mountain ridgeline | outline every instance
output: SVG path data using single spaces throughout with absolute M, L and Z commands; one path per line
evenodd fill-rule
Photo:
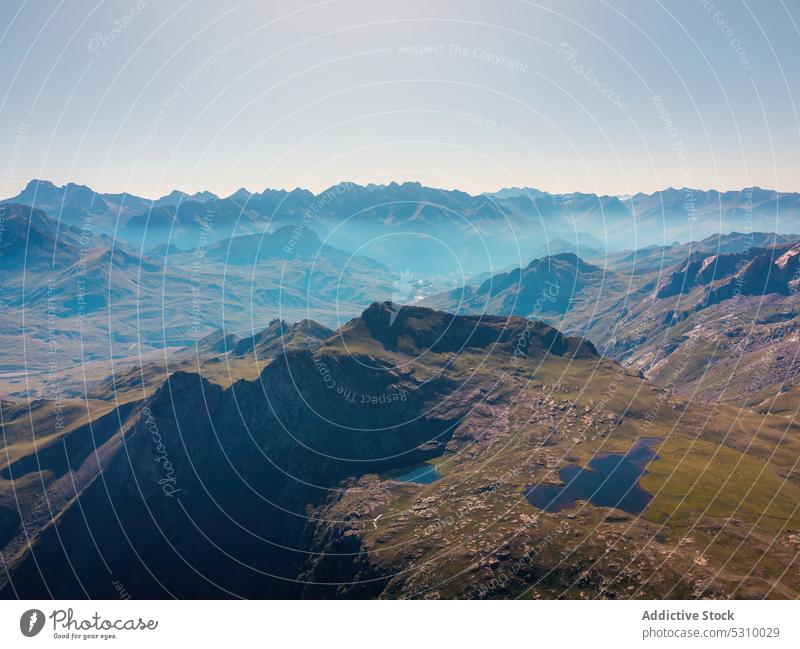
M 176 190 L 154 201 L 129 194 L 104 194 L 74 183 L 61 186 L 42 180 L 32 180 L 20 194 L 4 201 L 40 208 L 58 222 L 112 236 L 139 250 L 153 250 L 168 243 L 186 251 L 230 237 L 276 230 L 285 225 L 314 230 L 329 245 L 371 257 L 399 272 L 409 269 L 419 275 L 463 273 L 468 276 L 529 261 L 531 253 L 543 247 L 550 240 L 563 240 L 574 246 L 599 250 L 640 247 L 700 238 L 720 232 L 744 229 L 785 233 L 800 231 L 800 195 L 756 188 L 725 192 L 670 188 L 653 194 L 640 193 L 624 198 L 583 193 L 553 194 L 524 187 L 474 195 L 462 191 L 431 188 L 414 182 L 361 186 L 347 181 L 316 194 L 306 190 L 266 190 L 256 194 L 243 189 L 223 198 L 206 191 L 190 195 Z
M 751 399 L 795 382 L 800 372 L 800 359 L 791 351 L 800 322 L 798 295 L 800 288 L 800 236 L 734 233 L 687 244 L 609 255 L 602 259 L 603 268 L 586 262 L 570 252 L 532 261 L 527 267 L 491 276 L 478 285 L 469 285 L 425 298 L 421 304 L 459 313 L 492 313 L 540 318 L 568 332 L 591 339 L 604 354 L 645 372 L 654 380 L 675 385 L 680 378 L 680 390 L 713 400 L 742 397 L 755 386 Z M 768 352 L 769 368 L 764 367 L 764 352 Z M 685 368 L 676 374 L 675 367 Z

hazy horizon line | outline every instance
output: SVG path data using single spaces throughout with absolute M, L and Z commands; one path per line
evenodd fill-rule
M 207 188 L 190 191 L 174 188 L 163 194 L 153 197 L 126 190 L 120 191 L 108 191 L 100 190 L 93 186 L 74 181 L 66 181 L 62 185 L 45 178 L 31 178 L 13 195 L 0 198 L 0 202 L 9 202 L 33 183 L 48 184 L 58 189 L 63 189 L 71 185 L 88 189 L 97 195 L 127 195 L 145 200 L 157 201 L 177 192 L 189 197 L 199 193 L 209 193 L 220 199 L 226 199 L 243 190 L 254 196 L 271 191 L 290 193 L 296 191 L 308 192 L 316 198 L 340 187 L 350 185 L 365 188 L 372 186 L 379 187 L 401 186 L 411 184 L 439 191 L 465 193 L 472 197 L 476 197 L 510 191 L 536 192 L 553 196 L 564 196 L 578 194 L 612 198 L 623 200 L 639 195 L 650 196 L 671 191 L 698 192 L 708 193 L 713 192 L 721 194 L 751 190 L 774 192 L 778 194 L 798 194 L 800 190 L 782 190 L 774 188 L 767 188 L 754 185 L 728 189 L 670 186 L 649 191 L 641 190 L 622 194 L 612 193 L 599 193 L 591 191 L 577 190 L 556 192 L 540 189 L 531 185 L 504 186 L 497 189 L 484 190 L 477 193 L 458 187 L 444 187 L 425 184 L 418 180 L 394 180 L 387 182 L 360 182 L 343 180 L 328 186 L 318 192 L 304 186 L 286 187 L 269 186 L 257 191 L 252 191 L 243 186 L 229 193 L 220 193 Z

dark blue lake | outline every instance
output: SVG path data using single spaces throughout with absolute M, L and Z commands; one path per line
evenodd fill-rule
M 633 444 L 625 454 L 611 453 L 598 454 L 590 460 L 586 468 L 573 464 L 565 467 L 558 473 L 563 485 L 554 485 L 542 484 L 528 487 L 525 494 L 528 501 L 537 507 L 549 512 L 556 512 L 568 508 L 579 500 L 588 501 L 596 506 L 616 508 L 631 513 L 638 514 L 644 510 L 652 499 L 651 495 L 640 486 L 639 480 L 646 473 L 645 468 L 650 461 L 658 458 L 651 447 L 660 441 L 658 438 L 642 438 Z
M 403 470 L 399 475 L 393 476 L 390 479 L 401 482 L 410 482 L 422 484 L 429 484 L 441 478 L 441 475 L 435 466 L 427 463 L 423 463 L 407 470 Z

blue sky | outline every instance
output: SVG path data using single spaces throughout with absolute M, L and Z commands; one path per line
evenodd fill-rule
M 411 180 L 474 192 L 524 185 L 555 192 L 582 191 L 621 195 L 673 186 L 728 189 L 754 185 L 800 191 L 800 96 L 800 3 L 796 0 L 761 2 L 706 0 L 584 2 L 372 1 L 336 0 L 315 2 L 90 0 L 19 2 L 5 0 L 0 8 L 0 196 L 13 195 L 32 177 L 85 183 L 99 190 L 157 196 L 175 188 L 230 193 L 242 186 L 254 191 L 270 187 L 323 189 L 343 179 L 363 183 Z

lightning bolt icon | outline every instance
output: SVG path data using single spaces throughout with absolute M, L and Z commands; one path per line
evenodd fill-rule
M 31 631 L 36 623 L 38 619 L 37 611 L 36 613 L 35 611 L 31 613 L 29 621 L 29 631 Z

